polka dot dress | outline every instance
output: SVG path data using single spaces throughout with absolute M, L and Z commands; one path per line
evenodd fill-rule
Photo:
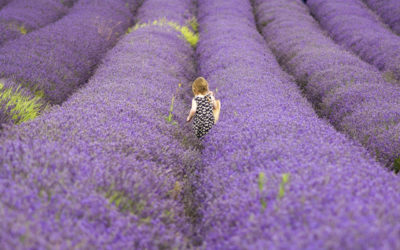
M 197 96 L 193 99 L 196 101 L 197 107 L 193 122 L 193 126 L 196 136 L 200 139 L 201 139 L 207 134 L 214 124 L 213 106 L 209 99 L 211 100 L 210 94 L 207 95 L 203 97 Z

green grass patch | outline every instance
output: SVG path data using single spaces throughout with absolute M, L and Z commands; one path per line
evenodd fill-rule
M 258 186 L 261 198 L 260 196 L 260 202 L 263 210 L 265 209 L 267 204 L 266 205 L 266 201 L 263 199 L 262 195 L 266 181 L 265 174 L 264 172 L 260 172 L 258 176 Z
M 196 17 L 194 17 L 190 19 L 189 23 L 192 28 L 192 30 L 196 33 L 198 33 L 198 29 L 199 25 L 197 20 Z
M 199 34 L 196 32 L 198 28 L 197 20 L 196 19 L 192 19 L 188 24 L 192 27 L 193 31 L 187 26 L 182 26 L 175 22 L 166 20 L 164 17 L 163 19 L 155 20 L 151 22 L 146 23 L 136 24 L 133 28 L 129 28 L 127 32 L 128 33 L 129 33 L 136 30 L 140 28 L 146 27 L 151 25 L 156 26 L 166 26 L 171 27 L 181 33 L 182 37 L 193 47 L 196 47 L 197 44 L 199 39 Z
M 173 125 L 177 125 L 177 122 L 173 120 L 173 111 L 175 99 L 175 95 L 177 95 L 182 85 L 183 84 L 179 83 L 176 92 L 173 96 L 171 102 L 170 108 L 168 116 L 165 117 L 165 119 L 167 123 L 171 123 Z
M 171 123 L 173 125 L 177 125 L 177 122 L 173 120 L 173 112 L 172 114 L 174 105 L 175 97 L 176 96 L 173 96 L 171 102 L 169 113 L 167 117 L 165 117 L 165 119 L 167 123 Z
M 9 114 L 13 122 L 17 124 L 36 118 L 39 114 L 43 105 L 42 98 L 44 92 L 37 91 L 34 97 L 22 95 L 19 85 L 16 89 L 10 88 L 5 88 L 1 82 L 0 84 L 0 102 L 5 104 L 5 108 L 7 109 L 11 107 L 10 113 Z
M 24 35 L 28 33 L 27 29 L 26 29 L 23 25 L 19 27 L 19 29 L 20 33 Z
M 400 157 L 399 157 L 395 159 L 393 165 L 393 169 L 396 174 L 398 174 L 400 171 Z
M 105 195 L 108 200 L 110 204 L 114 204 L 120 211 L 125 212 L 129 212 L 136 215 L 140 215 L 142 213 L 146 206 L 146 201 L 141 200 L 137 201 L 135 201 L 128 196 L 124 191 L 113 190 L 111 187 L 110 189 Z
M 282 178 L 279 188 L 278 198 L 280 199 L 284 197 L 285 193 L 285 187 L 288 182 L 289 182 L 289 178 L 290 174 L 288 173 L 284 173 L 286 174 L 282 174 Z

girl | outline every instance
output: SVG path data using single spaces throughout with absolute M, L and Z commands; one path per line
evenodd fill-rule
M 193 128 L 196 135 L 200 140 L 207 134 L 214 124 L 218 121 L 220 110 L 220 101 L 215 99 L 213 92 L 209 90 L 208 83 L 203 77 L 199 77 L 192 83 L 192 90 L 195 96 L 192 100 L 192 106 L 189 114 L 187 118 L 187 122 L 190 122 L 194 116 Z

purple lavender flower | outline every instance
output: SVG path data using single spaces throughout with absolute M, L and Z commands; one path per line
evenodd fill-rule
M 193 48 L 172 28 L 149 25 L 133 31 L 121 39 L 115 47 L 111 49 L 89 82 L 60 106 L 56 105 L 35 120 L 4 129 L 0 145 L 0 208 L 2 212 L 0 223 L 0 236 L 3 246 L 10 248 L 86 248 L 109 249 L 127 248 L 132 249 L 182 248 L 189 242 L 183 234 L 190 230 L 190 226 L 185 220 L 185 204 L 180 201 L 185 190 L 185 176 L 190 175 L 189 170 L 201 162 L 194 137 L 185 121 L 190 85 L 189 81 L 194 78 Z M 162 18 L 163 10 L 157 8 L 148 0 L 139 10 L 138 16 L 147 13 L 157 19 Z M 176 97 L 172 118 L 175 123 L 167 122 L 165 118 L 169 113 L 171 97 Z M 171 20 L 180 20 L 189 9 L 177 10 Z M 171 6 L 188 5 L 187 0 L 171 0 Z
M 193 11 L 194 7 L 192 1 L 175 1 L 155 0 L 150 1 L 145 1 L 144 4 L 147 8 L 143 8 L 141 12 L 136 16 L 135 20 L 137 23 L 141 23 L 152 22 L 152 21 L 164 18 L 168 21 L 172 21 L 176 22 L 181 25 L 187 25 L 188 20 L 190 20 L 193 16 Z M 152 15 L 152 10 L 153 8 L 157 9 L 159 13 L 157 18 Z M 176 16 L 176 12 L 183 13 L 179 16 Z
M 27 90 L 34 92 L 43 92 L 43 99 L 52 104 L 60 104 L 74 91 L 90 77 L 106 51 L 114 45 L 122 34 L 124 34 L 131 22 L 131 15 L 124 1 L 117 0 L 112 2 L 106 1 L 81 0 L 75 4 L 68 15 L 56 22 L 26 35 L 3 46 L 0 50 L 0 77 L 5 78 L 10 78 Z
M 329 33 L 335 41 L 359 55 L 365 61 L 375 66 L 386 74 L 388 78 L 395 78 L 400 81 L 400 55 L 398 52 L 400 49 L 400 37 L 395 34 L 385 25 L 381 22 L 379 17 L 374 13 L 360 0 L 337 0 L 331 1 L 311 0 L 307 2 L 311 11 L 320 23 Z
M 218 88 L 217 94 L 222 104 L 220 120 L 204 142 L 203 158 L 204 167 L 197 172 L 200 177 L 196 184 L 198 197 L 202 197 L 202 218 L 200 228 L 206 248 L 215 249 L 329 249 L 398 248 L 400 244 L 398 236 L 400 213 L 396 208 L 400 200 L 398 178 L 374 161 L 361 146 L 356 144 L 337 131 L 328 122 L 318 118 L 310 104 L 305 99 L 291 78 L 282 71 L 257 31 L 251 6 L 248 1 L 240 0 L 225 1 L 206 0 L 199 2 L 200 38 L 198 48 L 200 73 L 214 86 Z M 276 10 L 290 9 L 294 17 L 298 18 L 304 14 L 296 14 L 296 8 L 302 10 L 301 5 L 293 8 L 284 1 L 269 1 L 264 2 L 269 6 L 268 11 L 255 4 L 260 22 L 285 23 L 285 15 L 281 20 L 270 15 Z M 309 33 L 297 33 L 292 35 L 309 36 Z M 291 37 L 286 37 L 287 42 L 295 42 Z M 271 40 L 277 36 L 269 34 Z M 300 25 L 307 25 L 298 21 Z
M 133 31 L 125 36 L 107 54 L 89 82 L 73 94 L 60 106 L 56 104 L 35 120 L 4 129 L 0 142 L 0 235 L 3 248 L 32 248 L 155 249 L 183 248 L 190 242 L 186 236 L 190 230 L 190 225 L 186 220 L 185 215 L 190 207 L 184 205 L 182 194 L 186 192 L 186 182 L 192 168 L 201 163 L 197 143 L 185 121 L 190 91 L 190 80 L 194 78 L 195 67 L 193 59 L 194 50 L 174 28 L 150 25 Z M 152 0 L 148 0 L 139 8 L 138 16 L 147 13 L 155 19 L 162 18 L 164 11 L 154 8 Z M 172 97 L 176 97 L 171 122 L 166 121 Z M 171 6 L 188 5 L 189 0 L 171 0 Z M 171 20 L 180 20 L 187 10 L 177 10 Z
M 400 2 L 396 0 L 378 1 L 380 0 L 363 0 L 366 4 L 380 16 L 385 22 L 385 23 L 389 25 L 391 29 L 399 35 L 400 35 Z
M 10 2 L 14 0 L 0 0 L 0 8 L 1 8 L 6 5 Z
M 59 0 L 40 0 L 36 1 L 24 0 L 15 0 L 0 10 L 0 45 L 9 40 L 11 40 L 55 21 L 65 15 L 68 10 Z
M 77 3 L 67 16 L 54 23 L 10 43 L 0 49 L 0 74 L 4 77 L 16 78 L 20 82 L 32 88 L 36 87 L 45 92 L 46 99 L 53 103 L 62 103 L 75 88 L 86 81 L 107 49 L 113 46 L 121 34 L 123 34 L 130 22 L 130 15 L 122 1 L 109 2 L 84 0 Z
M 328 37 L 323 32 L 316 21 L 311 16 L 307 7 L 299 1 L 274 0 L 268 1 L 256 1 L 256 10 L 258 22 L 263 34 L 269 45 L 283 67 L 294 76 L 306 95 L 316 108 L 320 115 L 327 117 L 332 124 L 339 130 L 344 132 L 363 145 L 385 165 L 391 166 L 396 158 L 400 157 L 400 146 L 398 138 L 399 129 L 397 125 L 400 120 L 400 103 L 396 93 L 400 93 L 400 88 L 386 81 L 379 71 L 337 45 Z
M 68 7 L 72 7 L 74 3 L 78 1 L 79 0 L 60 0 L 62 4 Z M 136 2 L 136 0 L 126 0 L 126 2 Z

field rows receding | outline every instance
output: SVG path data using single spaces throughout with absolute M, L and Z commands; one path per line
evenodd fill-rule
M 315 0 L 311 0 L 307 3 L 312 13 L 320 23 L 338 43 L 359 55 L 362 59 L 378 68 L 378 69 L 384 71 L 388 79 L 392 78 L 400 80 L 400 56 L 398 52 L 400 49 L 400 37 L 391 31 L 379 18 L 376 14 L 372 11 L 360 0 L 337 0 L 333 1 Z
M 6 248 L 32 247 L 91 248 L 145 248 L 182 246 L 187 240 L 183 233 L 190 230 L 190 225 L 186 223 L 184 204 L 179 201 L 184 188 L 184 167 L 197 164 L 200 158 L 192 147 L 196 145 L 191 134 L 188 125 L 184 124 L 184 110 L 189 102 L 185 100 L 190 80 L 194 77 L 193 47 L 180 37 L 181 33 L 165 26 L 150 25 L 138 29 L 125 36 L 108 54 L 89 82 L 60 106 L 55 106 L 47 113 L 31 121 L 4 131 L 0 146 L 0 175 L 3 179 L 0 184 L 1 238 Z M 190 1 L 180 0 L 170 1 L 169 9 L 155 8 L 161 1 L 147 0 L 140 9 L 137 17 L 142 23 L 162 18 L 168 13 L 168 18 L 179 23 L 190 13 Z M 175 97 L 174 116 L 170 123 L 167 119 L 172 97 Z
M 264 36 L 280 63 L 289 73 L 293 75 L 310 101 L 314 104 L 320 114 L 325 117 L 339 130 L 344 132 L 363 145 L 385 165 L 393 167 L 395 160 L 400 156 L 400 143 L 399 139 L 400 131 L 400 102 L 398 96 L 400 92 L 400 87 L 386 81 L 379 71 L 361 60 L 356 56 L 339 47 L 329 37 L 325 36 L 318 24 L 310 15 L 307 7 L 300 2 L 284 0 L 274 0 L 268 1 L 256 0 L 256 9 L 258 22 Z
M 4 7 L 5 5 L 12 1 L 13 0 L 0 0 L 0 8 Z
M 56 22 L 46 26 L 8 43 L 0 48 L 0 78 L 1 88 L 10 91 L 9 95 L 0 95 L 0 123 L 19 123 L 31 119 L 41 113 L 45 108 L 47 104 L 62 104 L 77 88 L 88 80 L 96 66 L 104 55 L 126 31 L 131 23 L 132 17 L 129 6 L 137 6 L 137 1 L 128 0 L 106 1 L 80 0 L 72 8 L 67 15 Z M 9 106 L 16 105 L 17 106 L 10 110 Z
M 322 30 L 301 1 L 277 0 L 153 0 L 133 1 L 78 0 L 73 8 L 60 20 L 28 34 L 0 48 L 0 72 L 8 72 L 0 91 L 27 82 L 21 95 L 40 98 L 50 105 L 45 112 L 31 121 L 5 127 L 0 134 L 0 241 L 5 249 L 48 248 L 79 249 L 331 249 L 400 248 L 400 212 L 397 208 L 400 201 L 400 183 L 397 176 L 382 166 L 400 155 L 400 146 L 391 133 L 398 131 L 399 102 L 395 99 L 398 88 L 387 82 L 377 69 L 336 45 Z M 192 97 L 191 82 L 199 75 L 206 77 L 223 106 L 220 119 L 202 143 L 197 140 L 186 120 Z M 30 48 L 20 55 L 17 51 L 24 47 Z M 133 18 L 137 25 L 128 28 Z
M 201 226 L 206 246 L 212 249 L 228 249 L 232 246 L 239 248 L 319 249 L 332 248 L 364 248 L 376 241 L 372 247 L 378 247 L 383 239 L 393 239 L 391 247 L 399 246 L 393 228 L 398 232 L 398 224 L 391 219 L 400 217 L 400 213 L 392 211 L 400 198 L 397 193 L 398 179 L 372 160 L 361 147 L 355 145 L 331 126 L 317 117 L 310 104 L 303 98 L 295 84 L 280 68 L 256 28 L 249 1 L 210 1 L 199 1 L 199 15 L 200 38 L 198 47 L 200 75 L 204 75 L 211 83 L 216 85 L 223 108 L 219 123 L 204 143 L 203 157 L 205 170 L 200 170 L 202 178 L 199 188 L 207 195 L 203 202 L 203 218 Z
M 400 5 L 398 1 L 396 0 L 388 0 L 384 1 L 376 0 L 363 0 L 368 6 L 369 7 L 377 13 L 391 29 L 399 35 L 400 35 Z
M 34 1 L 26 0 L 14 0 L 0 10 L 0 45 L 4 44 L 5 42 L 22 36 L 30 32 L 53 22 L 65 15 L 68 12 L 69 8 L 76 0 L 69 0 L 65 1 L 55 0 L 38 0 Z

